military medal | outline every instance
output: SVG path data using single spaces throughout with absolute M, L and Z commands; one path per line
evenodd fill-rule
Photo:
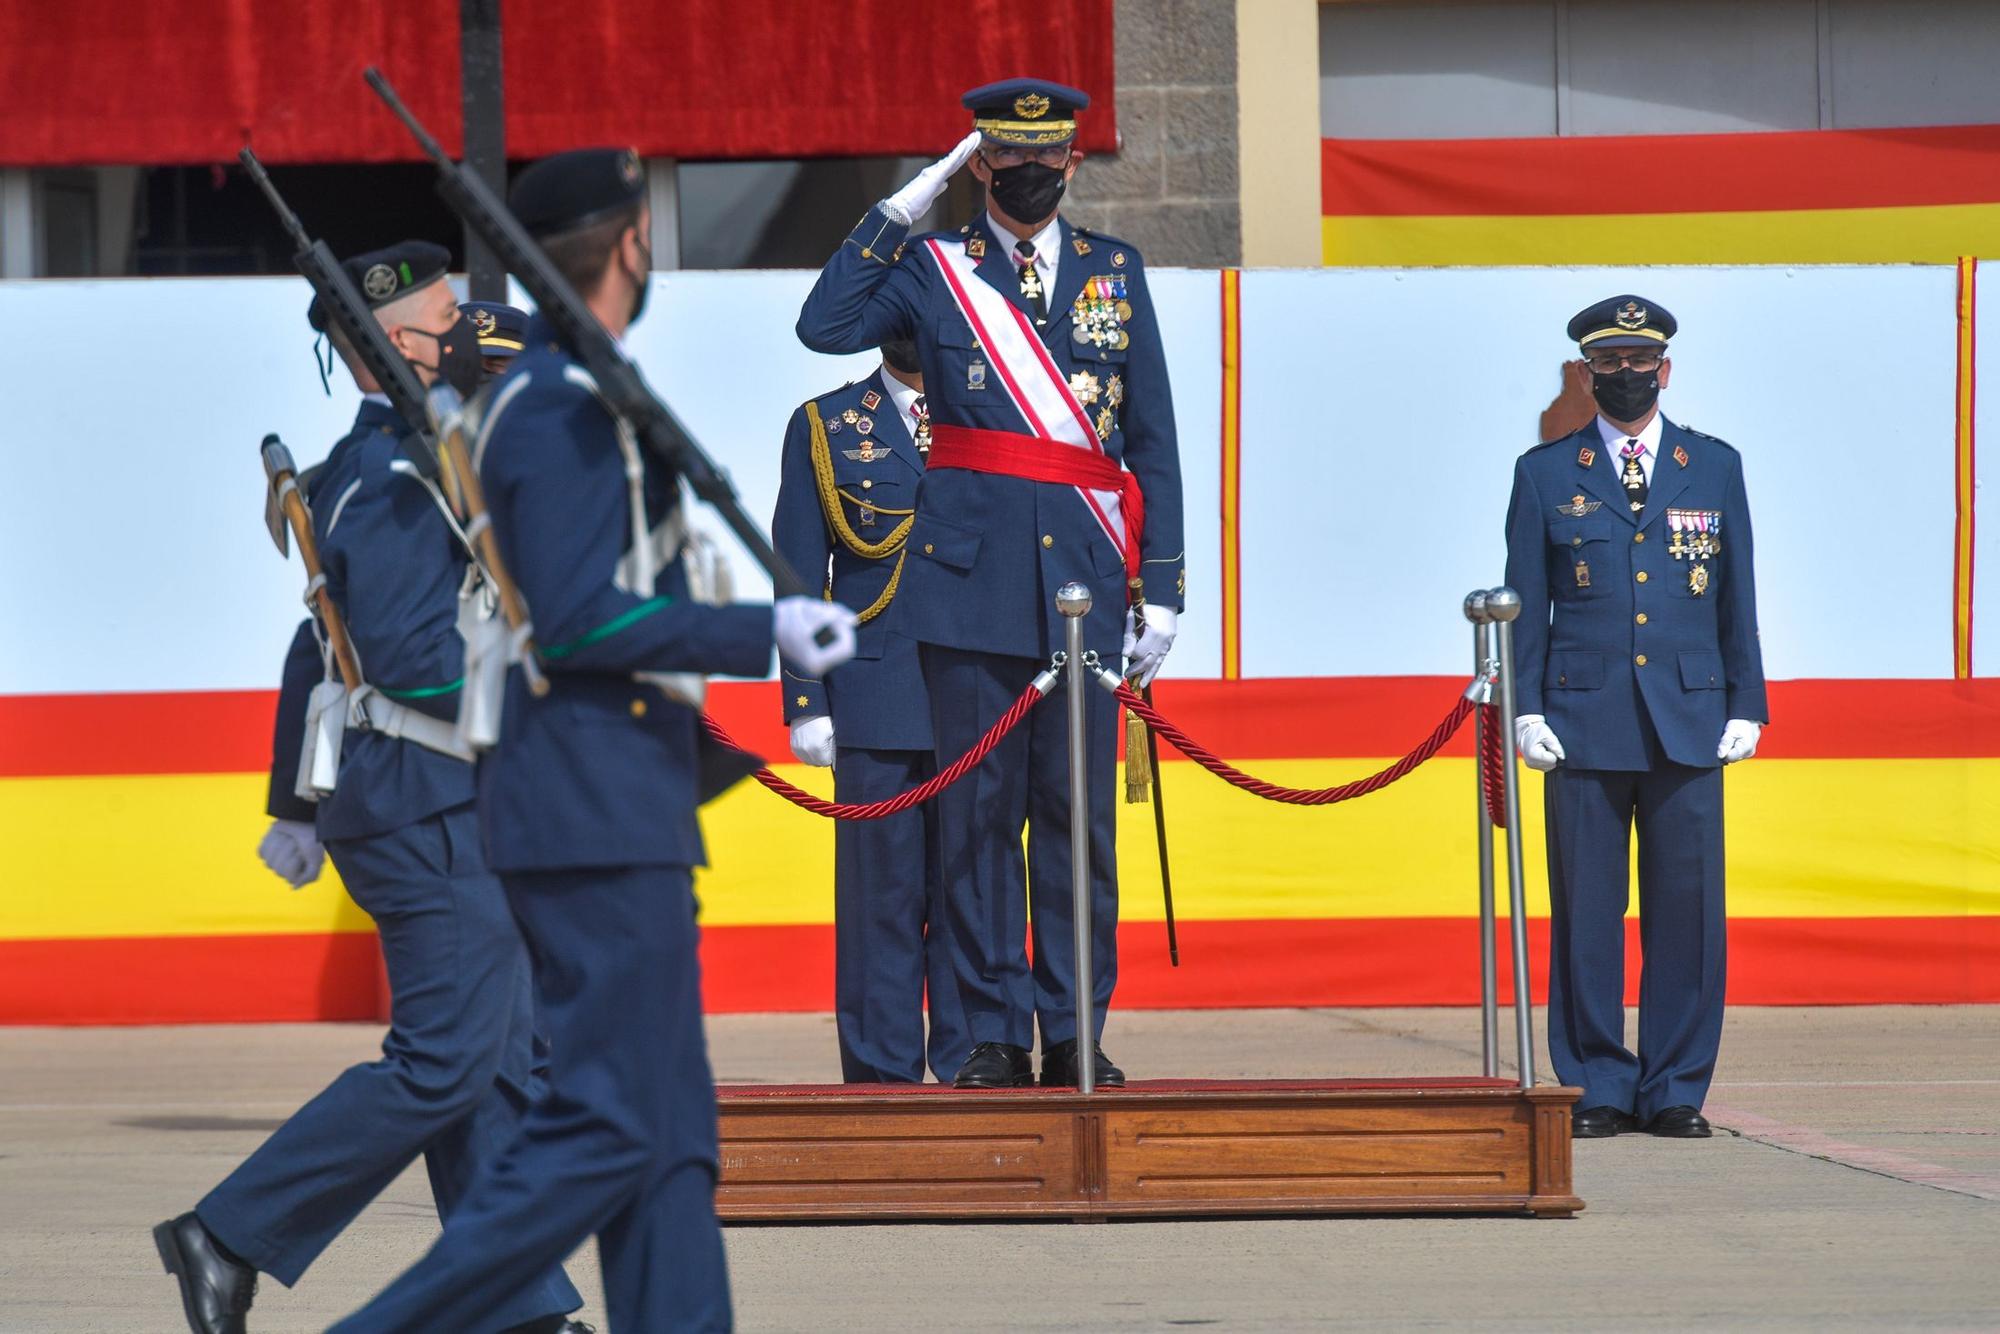
M 875 526 L 877 510 L 870 504 L 864 503 L 858 506 L 857 517 L 860 526 Z
M 1694 596 L 1700 596 L 1704 594 L 1708 587 L 1710 580 L 1710 572 L 1706 565 L 1696 564 L 1690 567 L 1689 585 L 1690 593 Z
M 1087 406 L 1097 401 L 1100 393 L 1100 383 L 1096 376 L 1087 370 L 1079 370 L 1069 377 L 1069 387 L 1080 405 Z
M 865 435 L 872 433 L 874 425 L 872 418 L 864 415 L 855 420 L 856 430 Z
M 1670 556 L 1677 560 L 1686 558 L 1689 549 L 1686 541 L 1685 526 L 1686 515 L 1684 511 L 1670 509 L 1665 513 L 1671 534 L 1668 550 Z
M 1125 397 L 1123 380 L 1119 375 L 1113 374 L 1109 380 L 1106 392 L 1107 402 L 1114 408 L 1121 406 Z
M 1097 434 L 1101 440 L 1108 440 L 1114 426 L 1113 410 L 1107 405 L 1098 415 L 1095 425 Z
M 849 424 L 855 424 L 858 420 L 860 415 L 856 409 L 850 407 L 841 413 L 841 420 Z
M 1122 326 L 1132 316 L 1125 276 L 1117 274 L 1094 276 L 1088 279 L 1073 304 L 1071 313 L 1073 341 L 1081 345 L 1116 350 L 1129 346 L 1129 335 Z

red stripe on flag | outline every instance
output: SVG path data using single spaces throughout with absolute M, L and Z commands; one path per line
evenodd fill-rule
M 1989 203 L 2000 201 L 2000 124 L 1877 130 L 1466 140 L 1322 140 L 1322 213 L 1327 216 L 1517 216 L 1828 209 Z M 1639 205 L 1605 187 L 1607 163 L 1643 163 L 1647 178 L 1670 184 Z
M 364 934 L 0 941 L 0 1024 L 121 1024 L 373 1019 L 377 1015 L 378 949 L 374 935 Z M 1182 968 L 1169 967 L 1159 922 L 1122 924 L 1116 1009 L 1476 1004 L 1478 996 L 1477 923 L 1467 918 L 1182 921 Z M 1941 918 L 1738 919 L 1730 922 L 1728 999 L 1733 1004 L 2000 1003 L 2000 916 Z M 709 1012 L 819 1012 L 831 1008 L 834 948 L 831 925 L 712 927 L 702 937 L 705 1002 Z M 1531 922 L 1530 950 L 1537 1001 L 1546 999 L 1548 923 Z M 1627 922 L 1627 1003 L 1636 1002 L 1639 973 L 1637 921 Z M 1510 998 L 1510 956 L 1503 922 L 1498 960 L 1503 1000 Z

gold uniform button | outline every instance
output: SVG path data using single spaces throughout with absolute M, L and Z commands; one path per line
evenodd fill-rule
M 1639 613 L 1636 617 L 1636 623 L 1640 625 L 1644 625 L 1648 623 L 1648 616 L 1644 613 Z
M 1645 654 L 1638 654 L 1635 659 L 1636 665 L 1642 667 L 1647 664 L 1647 658 Z
M 1573 536 L 1571 542 L 1571 546 L 1580 546 L 1582 542 L 1581 536 Z
M 863 479 L 862 483 L 863 489 L 872 489 L 872 479 Z
M 1642 570 L 1637 573 L 1635 577 L 1637 582 L 1642 584 L 1648 581 L 1648 573 Z
M 1636 543 L 1642 543 L 1645 539 L 1645 532 L 1637 532 L 1634 539 Z
M 1044 534 L 1040 540 L 1044 548 L 1052 548 L 1054 544 L 1054 540 L 1052 535 Z
M 926 542 L 924 549 L 925 554 L 929 555 L 934 553 L 934 545 Z
M 1561 685 L 1566 686 L 1567 682 L 1567 677 L 1565 673 L 1564 675 L 1559 675 L 1558 684 Z
M 809 700 L 808 696 L 801 695 L 796 697 L 796 705 L 802 708 L 808 706 Z
M 642 718 L 646 716 L 648 709 L 646 700 L 634 698 L 630 703 L 629 709 L 632 717 L 637 718 Z

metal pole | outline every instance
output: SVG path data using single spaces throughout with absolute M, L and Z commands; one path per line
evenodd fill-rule
M 1090 814 L 1088 800 L 1088 754 L 1082 621 L 1092 607 L 1092 592 L 1081 583 L 1072 582 L 1059 587 L 1056 606 L 1065 618 L 1068 706 L 1075 967 L 1074 972 L 1077 1036 L 1078 1091 L 1087 1095 L 1094 1092 L 1096 1043 L 1092 954 Z
M 1521 1088 L 1531 1088 L 1535 1082 L 1531 1001 L 1527 947 L 1527 916 L 1520 820 L 1518 769 L 1515 734 L 1516 696 L 1513 656 L 1512 623 L 1521 612 L 1521 600 L 1516 590 L 1503 586 L 1488 591 L 1486 605 L 1496 626 L 1500 689 L 1500 727 L 1504 762 L 1505 808 L 1518 1067 Z
M 1494 1078 L 1499 1074 L 1495 887 L 1492 842 L 1493 827 L 1486 797 L 1481 738 L 1489 722 L 1484 707 L 1475 712 L 1475 790 L 1477 813 L 1478 896 L 1480 940 L 1482 1064 L 1483 1075 Z M 1493 632 L 1484 590 L 1477 590 L 1466 597 L 1463 611 L 1474 627 L 1474 676 L 1483 679 L 1491 662 Z
M 506 191 L 506 169 L 501 27 L 501 0 L 460 0 L 461 76 L 464 163 L 502 198 Z M 468 225 L 463 235 L 469 299 L 505 302 L 508 298 L 507 275 L 496 257 Z

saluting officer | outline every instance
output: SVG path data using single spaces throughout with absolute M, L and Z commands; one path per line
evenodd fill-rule
M 1725 442 L 1667 421 L 1656 402 L 1672 373 L 1666 345 L 1678 325 L 1659 304 L 1628 293 L 1597 303 L 1572 318 L 1567 330 L 1588 363 L 1599 416 L 1590 424 L 1519 459 L 1509 511 L 1507 577 L 1524 604 L 1515 634 L 1520 713 L 1516 734 L 1525 762 L 1544 772 L 1551 907 L 1549 1038 L 1557 1076 L 1585 1090 L 1572 1117 L 1575 1135 L 1596 1138 L 1644 1129 L 1661 1136 L 1699 1138 L 1712 1133 L 1700 1110 L 1712 1075 L 1724 1015 L 1725 900 L 1722 766 L 1751 757 L 1768 714 L 1756 614 L 1750 518 L 1740 456 Z M 1631 829 L 1637 825 L 1642 968 L 1637 1055 L 1624 1042 L 1624 935 Z
M 337 1328 L 356 1332 L 474 1330 L 495 1325 L 496 1296 L 597 1235 L 611 1325 L 622 1330 L 728 1329 L 731 1317 L 723 1249 L 712 1202 L 718 1162 L 715 1096 L 702 1033 L 692 870 L 706 861 L 696 811 L 701 795 L 698 710 L 653 680 L 659 673 L 764 676 L 774 644 L 804 673 L 818 676 L 853 653 L 852 612 L 812 596 L 759 605 L 710 605 L 692 598 L 681 552 L 678 479 L 642 450 L 549 321 L 531 318 L 524 353 L 490 392 L 478 465 L 502 554 L 528 605 L 550 691 L 536 698 L 517 667 L 509 675 L 498 746 L 479 762 L 479 806 L 484 842 L 534 956 L 537 991 L 552 1047 L 551 1094 L 528 1111 L 516 1140 L 480 1178 L 430 1254 Z M 631 150 L 592 149 L 559 154 L 523 170 L 510 196 L 516 216 L 614 339 L 642 310 L 648 286 L 650 218 L 643 169 Z
M 422 1152 L 440 1217 L 451 1218 L 483 1161 L 499 1154 L 544 1086 L 533 1072 L 532 993 L 528 957 L 503 893 L 480 851 L 471 758 L 449 744 L 463 662 L 456 617 L 470 559 L 432 491 L 394 463 L 409 429 L 336 328 L 332 342 L 365 393 L 353 427 L 310 478 L 311 513 L 329 590 L 349 629 L 373 700 L 365 701 L 371 725 L 346 730 L 334 790 L 310 805 L 294 793 L 307 692 L 328 671 L 306 629 L 289 654 L 270 800 L 276 821 L 259 852 L 296 889 L 319 875 L 324 839 L 350 895 L 378 925 L 391 993 L 390 1027 L 380 1060 L 349 1069 L 290 1119 L 190 1212 L 154 1228 L 162 1261 L 179 1282 L 186 1317 L 196 1334 L 243 1331 L 260 1270 L 290 1286 L 349 1223 Z M 445 280 L 449 256 L 444 247 L 413 241 L 349 259 L 344 266 L 396 347 L 427 385 L 441 380 L 470 392 L 481 373 L 476 341 Z M 494 1328 L 556 1330 L 582 1301 L 553 1258 L 493 1287 Z M 315 330 L 330 332 L 317 297 L 308 315 Z
M 860 804 L 891 798 L 935 773 L 930 716 L 916 645 L 897 628 L 908 603 L 900 597 L 917 492 L 931 445 L 927 398 L 914 344 L 905 340 L 882 345 L 883 364 L 873 375 L 800 406 L 787 427 L 773 527 L 773 544 L 791 566 L 842 604 L 859 609 L 856 657 L 822 680 L 783 670 L 783 706 L 794 756 L 807 765 L 833 766 L 836 801 Z M 893 1083 L 922 1082 L 926 1052 L 924 1009 L 929 991 L 929 1067 L 941 1081 L 951 1080 L 969 1052 L 943 927 L 939 821 L 935 802 L 879 820 L 838 822 L 835 833 L 836 1015 L 843 1076 L 848 1082 Z
M 1017 78 L 965 94 L 976 127 L 952 152 L 868 213 L 822 271 L 797 323 L 802 342 L 819 351 L 845 354 L 901 338 L 914 340 L 927 389 L 933 441 L 903 575 L 901 630 L 919 643 L 938 756 L 954 758 L 972 746 L 1064 642 L 1054 594 L 1065 582 L 1083 582 L 1094 598 L 1082 630 L 1089 649 L 1148 682 L 1173 644 L 1184 585 L 1180 479 L 1172 405 L 1160 332 L 1137 248 L 1061 219 L 1057 208 L 1077 164 L 1072 148 L 1085 93 L 1045 81 Z M 941 797 L 950 944 L 973 1051 L 954 1081 L 969 1088 L 1031 1084 L 1030 1051 L 1039 1019 L 1045 1085 L 1075 1084 L 1077 1061 L 1066 725 L 1062 709 L 1038 709 L 979 768 Z M 1115 981 L 1117 898 L 1114 836 L 1115 704 L 1094 690 L 1088 702 L 1094 1009 L 1100 1035 Z M 965 162 L 987 189 L 987 210 L 956 232 L 905 238 Z M 1125 1077 L 1099 1053 L 1097 1081 L 1116 1086 Z M 1024 946 L 1031 903 L 1034 944 L 1032 971 Z M 1133 580 L 1143 581 L 1143 604 L 1128 597 Z M 1023 867 L 1022 826 L 1029 828 L 1028 866 Z

